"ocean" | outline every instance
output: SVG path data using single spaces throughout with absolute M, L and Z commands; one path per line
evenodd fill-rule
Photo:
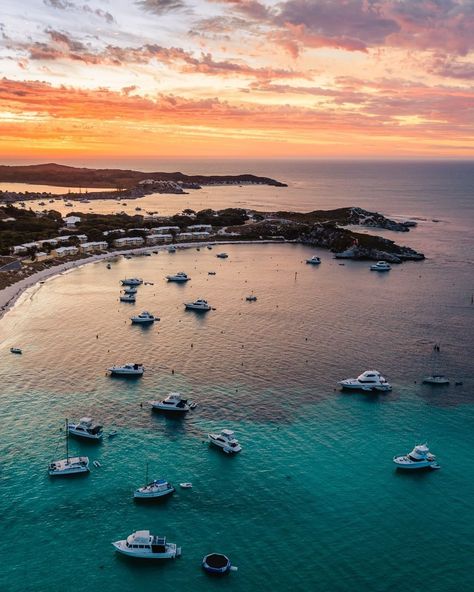
M 219 171 L 210 162 L 168 163 L 168 169 L 186 172 L 252 172 L 290 183 L 288 188 L 248 187 L 214 187 L 184 196 L 150 196 L 132 204 L 166 213 L 189 207 L 246 207 L 305 211 L 356 205 L 400 219 L 416 219 L 419 225 L 408 233 L 383 232 L 384 236 L 425 252 L 426 261 L 395 266 L 389 274 L 371 273 L 367 262 L 334 260 L 329 252 L 294 244 L 226 245 L 227 261 L 215 258 L 218 248 L 113 260 L 109 271 L 104 261 L 85 266 L 28 289 L 0 322 L 1 378 L 0 533 L 3 551 L 0 584 L 1 592 L 153 589 L 180 591 L 301 591 L 448 592 L 471 588 L 474 518 L 471 507 L 474 481 L 473 436 L 473 360 L 474 165 L 460 162 L 219 162 Z M 71 452 L 85 454 L 102 464 L 84 478 L 52 479 L 46 474 L 49 460 L 65 457 L 64 419 L 76 420 L 88 414 L 119 434 L 98 444 L 70 440 Z M 139 529 L 149 529 L 182 547 L 182 558 L 156 565 L 121 559 L 109 544 Z M 135 505 L 131 492 L 144 483 L 147 462 L 151 477 L 194 482 L 191 490 L 179 490 L 168 501 L 154 506 Z M 440 461 L 441 471 L 407 474 L 396 472 L 391 458 L 426 440 Z M 391 393 L 372 395 L 340 392 L 336 382 L 373 367 L 394 385 Z M 181 420 L 151 413 L 148 400 L 161 398 L 177 390 L 199 404 Z M 226 553 L 239 569 L 222 579 L 209 578 L 200 568 L 201 557 L 210 552 Z M 232 458 L 208 446 L 206 434 L 224 428 L 234 429 L 244 451 Z M 146 374 L 139 380 L 113 379 L 105 373 L 109 365 L 128 362 L 143 362 Z M 135 306 L 118 302 L 120 278 L 138 276 L 152 284 L 140 286 Z M 420 383 L 431 372 L 433 343 L 440 343 L 438 370 L 451 377 L 451 386 L 434 388 Z M 162 318 L 151 328 L 130 325 L 129 316 L 146 309 Z M 184 311 L 184 301 L 205 297 L 215 309 L 203 316 Z M 163 277 L 182 269 L 193 278 L 185 285 L 168 284 Z M 317 268 L 304 263 L 313 253 L 323 260 Z M 22 347 L 23 356 L 10 355 L 10 346 Z M 257 302 L 244 300 L 252 292 Z

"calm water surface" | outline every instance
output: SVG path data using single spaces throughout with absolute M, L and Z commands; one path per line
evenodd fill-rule
M 433 197 L 431 214 L 422 201 L 383 202 L 378 210 L 425 217 L 418 228 L 405 235 L 386 235 L 426 251 L 427 261 L 397 266 L 388 274 L 371 273 L 366 262 L 337 262 L 327 252 L 294 245 L 226 245 L 229 260 L 217 260 L 215 248 L 116 260 L 108 271 L 104 262 L 89 265 L 30 289 L 0 323 L 2 389 L 0 530 L 3 552 L 0 582 L 2 592 L 105 589 L 226 591 L 288 590 L 445 592 L 471 588 L 474 518 L 471 508 L 474 481 L 472 341 L 473 247 L 469 229 L 472 213 L 467 188 L 449 202 Z M 51 480 L 46 471 L 48 460 L 65 456 L 60 428 L 65 416 L 74 419 L 89 414 L 120 434 L 97 445 L 71 441 L 71 450 L 101 461 L 86 478 Z M 145 527 L 183 546 L 183 558 L 160 565 L 137 564 L 117 557 L 109 543 Z M 144 481 L 146 461 L 152 476 L 194 483 L 193 490 L 179 490 L 168 502 L 152 507 L 134 505 L 130 494 Z M 390 459 L 426 439 L 439 458 L 442 471 L 419 474 L 398 474 Z M 374 396 L 340 393 L 335 383 L 373 366 L 393 382 L 393 393 Z M 145 402 L 178 389 L 199 403 L 182 421 L 152 414 Z M 202 556 L 211 551 L 226 552 L 240 569 L 223 580 L 211 580 L 199 569 Z M 207 431 L 234 428 L 244 450 L 233 459 L 205 444 Z M 433 342 L 441 341 L 440 370 L 464 385 L 433 389 L 420 383 L 430 369 Z M 147 367 L 144 378 L 134 381 L 113 380 L 104 373 L 109 364 L 138 361 Z M 140 287 L 136 306 L 118 302 L 120 278 L 137 274 L 153 284 Z M 130 324 L 129 316 L 143 309 L 159 314 L 161 321 L 148 329 Z M 183 301 L 206 297 L 215 309 L 204 316 L 183 311 Z M 193 278 L 185 286 L 166 283 L 163 276 L 183 269 Z M 323 258 L 319 269 L 303 263 L 314 252 Z M 23 347 L 22 357 L 8 354 L 11 345 Z M 253 304 L 244 300 L 252 291 L 259 299 Z M 339 196 L 332 206 L 346 205 Z

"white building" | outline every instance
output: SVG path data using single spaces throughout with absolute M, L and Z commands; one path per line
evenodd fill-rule
M 199 224 L 195 225 L 191 225 L 187 227 L 187 231 L 192 232 L 208 232 L 208 233 L 212 232 L 212 225 L 202 224 Z
M 180 233 L 178 237 L 177 236 L 177 240 L 181 241 L 185 241 L 192 240 L 193 238 L 193 233 Z
M 193 238 L 204 239 L 205 239 L 209 238 L 210 234 L 209 232 L 194 232 L 190 234 L 192 234 Z
M 98 251 L 107 250 L 108 248 L 108 243 L 105 241 L 96 241 L 94 242 L 90 242 L 82 243 L 80 246 L 80 250 L 85 253 Z
M 68 216 L 63 218 L 63 221 L 68 228 L 74 228 L 77 224 L 81 222 L 81 218 L 77 216 Z
M 125 237 L 121 238 L 113 240 L 113 245 L 118 248 L 131 247 L 135 247 L 143 245 L 145 241 L 142 237 Z
M 161 244 L 171 242 L 173 238 L 173 235 L 169 234 L 155 234 L 151 235 L 148 235 L 146 239 L 146 244 L 149 245 Z
M 156 227 L 151 229 L 152 234 L 169 234 L 173 232 L 178 233 L 180 232 L 180 227 L 178 226 L 163 226 L 159 227 Z
M 58 257 L 62 257 L 77 254 L 79 250 L 77 247 L 73 246 L 69 246 L 67 247 L 60 247 L 56 248 L 53 252 L 54 255 Z

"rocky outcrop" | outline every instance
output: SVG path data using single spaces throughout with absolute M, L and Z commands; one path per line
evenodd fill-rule
M 400 263 L 407 260 L 424 260 L 424 254 L 420 253 L 409 247 L 397 245 L 394 241 L 378 236 L 358 233 L 339 227 L 331 223 L 317 223 L 307 232 L 303 233 L 299 240 L 304 244 L 330 249 L 339 258 L 365 259 L 372 260 L 385 260 L 394 263 Z

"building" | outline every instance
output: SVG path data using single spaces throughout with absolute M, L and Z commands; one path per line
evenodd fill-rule
M 129 247 L 137 247 L 143 245 L 145 241 L 142 237 L 125 237 L 119 238 L 114 240 L 113 243 L 114 247 L 120 248 Z
M 193 240 L 193 233 L 180 233 L 177 238 L 177 240 L 182 241 L 189 241 Z
M 209 232 L 194 232 L 192 233 L 191 233 L 193 238 L 196 239 L 203 239 L 205 240 L 209 238 L 210 234 Z
M 152 235 L 148 235 L 146 239 L 146 243 L 147 245 L 151 245 L 167 243 L 172 242 L 173 238 L 173 235 L 169 234 L 154 234 Z
M 202 224 L 199 224 L 195 225 L 191 225 L 187 227 L 187 231 L 190 232 L 206 232 L 211 233 L 212 231 L 212 225 Z
M 66 247 L 59 247 L 52 251 L 52 254 L 57 257 L 62 257 L 77 254 L 79 250 L 77 247 L 73 246 L 70 246 Z
M 107 250 L 108 248 L 108 243 L 105 241 L 98 241 L 94 242 L 86 242 L 81 244 L 80 247 L 80 251 L 84 253 Z
M 176 233 L 176 234 L 180 233 L 180 227 L 178 226 L 163 226 L 159 227 L 156 227 L 149 230 L 154 234 L 169 234 Z
M 63 218 L 63 222 L 64 222 L 67 228 L 75 228 L 76 224 L 77 224 L 81 222 L 81 218 L 77 216 L 71 216 L 73 215 Z

